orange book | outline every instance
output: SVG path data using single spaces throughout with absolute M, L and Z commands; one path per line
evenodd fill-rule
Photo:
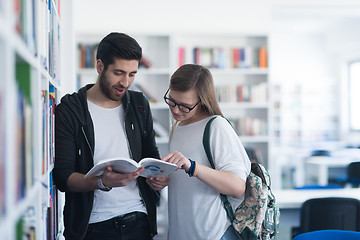
M 260 47 L 259 54 L 259 67 L 262 68 L 267 68 L 267 49 L 266 47 L 262 47 L 261 49 Z

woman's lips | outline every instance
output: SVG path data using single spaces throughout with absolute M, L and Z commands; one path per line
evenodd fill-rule
M 173 117 L 176 119 L 181 117 L 181 115 L 180 114 L 176 114 L 172 113 Z

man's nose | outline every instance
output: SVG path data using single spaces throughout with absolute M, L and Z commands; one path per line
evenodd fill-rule
M 128 87 L 130 82 L 130 77 L 128 76 L 124 76 L 120 81 L 120 82 L 124 87 Z

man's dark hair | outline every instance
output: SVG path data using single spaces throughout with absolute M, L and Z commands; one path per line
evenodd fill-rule
M 124 33 L 112 32 L 106 36 L 102 39 L 98 46 L 96 58 L 101 60 L 104 65 L 104 70 L 106 70 L 109 64 L 114 63 L 115 58 L 123 59 L 128 60 L 136 60 L 140 63 L 142 56 L 142 49 L 135 39 Z

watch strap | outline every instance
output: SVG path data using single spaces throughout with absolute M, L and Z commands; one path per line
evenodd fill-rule
M 102 176 L 99 176 L 97 180 L 99 190 L 105 191 L 109 191 L 113 188 L 105 186 L 102 181 Z

